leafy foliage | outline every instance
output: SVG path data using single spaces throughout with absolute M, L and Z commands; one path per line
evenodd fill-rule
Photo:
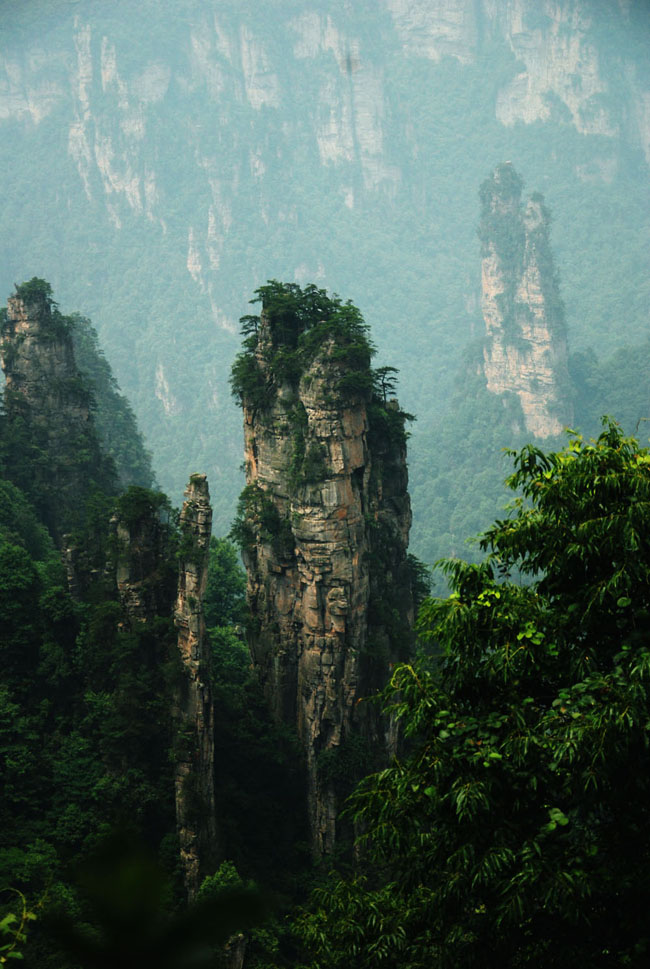
M 232 526 L 230 536 L 244 552 L 252 554 L 257 543 L 270 543 L 278 557 L 292 557 L 294 549 L 294 540 L 290 522 L 287 517 L 282 517 L 275 504 L 258 484 L 252 483 L 244 488 L 239 500 L 236 518 Z
M 65 432 L 67 402 L 91 401 L 85 382 L 59 389 L 61 413 L 30 413 L 9 402 L 1 421 L 0 506 L 0 756 L 2 783 L 0 803 L 0 886 L 12 886 L 28 900 L 43 898 L 44 913 L 25 943 L 25 958 L 47 969 L 71 964 L 44 934 L 47 917 L 78 922 L 91 917 L 79 897 L 71 874 L 112 827 L 122 824 L 140 835 L 152 851 L 160 851 L 173 879 L 179 851 L 163 847 L 175 841 L 172 763 L 172 699 L 175 683 L 171 602 L 176 580 L 176 520 L 166 496 L 135 486 L 115 500 L 111 461 L 105 458 L 90 422 L 86 434 L 78 439 Z M 110 520 L 114 513 L 139 539 L 145 518 L 155 525 L 161 559 L 155 575 L 142 577 L 156 588 L 142 590 L 156 606 L 146 623 L 126 622 L 115 580 L 118 550 Z M 76 530 L 65 538 L 67 577 L 55 543 L 70 526 Z M 15 925 L 12 911 L 1 900 L 0 924 Z M 79 472 L 65 494 L 70 467 Z M 37 291 L 49 300 L 52 292 L 38 282 Z M 18 949 L 9 942 L 6 958 L 15 958 Z
M 110 966 L 138 969 L 143 966 L 155 966 L 159 969 L 176 969 L 180 966 L 214 967 L 217 954 L 231 936 L 256 924 L 264 918 L 269 908 L 268 900 L 255 888 L 239 884 L 223 885 L 219 891 L 207 892 L 186 910 L 172 914 L 168 909 L 171 886 L 168 875 L 151 852 L 132 838 L 114 835 L 104 841 L 79 870 L 80 891 L 91 917 L 93 928 L 78 924 L 67 915 L 48 916 L 45 926 L 47 933 L 76 964 L 86 969 L 103 969 Z
M 596 442 L 574 436 L 564 450 L 549 454 L 529 445 L 517 454 L 509 486 L 522 492 L 510 518 L 496 522 L 481 540 L 489 558 L 479 566 L 451 560 L 446 565 L 453 591 L 446 600 L 427 600 L 420 614 L 420 634 L 432 646 L 429 658 L 396 668 L 386 695 L 388 708 L 402 725 L 408 742 L 406 757 L 363 781 L 350 804 L 374 868 L 371 881 L 337 882 L 301 924 L 302 935 L 316 951 L 312 966 L 401 966 L 553 966 L 584 958 L 593 966 L 645 965 L 650 942 L 647 931 L 648 799 L 648 726 L 650 658 L 646 629 L 650 606 L 650 454 L 610 422 Z
M 208 574 L 207 586 L 203 603 L 205 621 L 208 628 L 245 624 L 247 618 L 246 595 L 246 577 L 240 565 L 236 549 L 227 539 L 212 537 L 210 543 Z
M 133 485 L 117 498 L 115 502 L 115 509 L 121 521 L 130 526 L 137 524 L 138 522 L 151 516 L 164 516 L 167 520 L 172 515 L 171 507 L 168 497 L 161 492 Z
M 611 356 L 599 359 L 592 348 L 576 352 L 569 357 L 569 366 L 574 392 L 576 423 L 584 433 L 597 434 L 599 413 L 614 413 L 626 433 L 638 435 L 641 440 L 647 442 L 650 432 L 648 421 L 650 417 L 650 393 L 645 374 L 649 373 L 650 357 L 650 340 L 638 345 L 620 348 Z
M 31 305 L 35 303 L 44 303 L 49 307 L 56 306 L 52 294 L 52 287 L 46 280 L 36 277 L 32 277 L 32 279 L 15 286 L 15 295 L 27 305 Z
M 331 296 L 311 283 L 303 289 L 296 285 L 273 280 L 258 289 L 252 303 L 262 303 L 261 316 L 244 316 L 241 320 L 244 349 L 236 358 L 231 375 L 232 393 L 241 404 L 253 408 L 268 408 L 273 401 L 279 385 L 287 383 L 297 390 L 298 383 L 318 354 L 323 352 L 339 372 L 332 388 L 333 401 L 364 400 L 369 403 L 369 416 L 377 437 L 386 434 L 399 444 L 405 440 L 404 423 L 415 418 L 388 402 L 387 396 L 395 390 L 397 368 L 384 366 L 372 371 L 370 365 L 375 349 L 368 335 L 369 328 L 358 309 L 349 301 L 343 303 L 336 294 Z M 296 479 L 303 473 L 305 481 L 318 480 L 319 475 L 313 470 L 318 459 L 313 449 L 306 468 L 301 468 L 304 451 L 304 430 L 298 421 L 297 434 L 299 438 Z
M 13 890 L 19 901 L 19 915 L 12 911 L 8 912 L 4 917 L 0 918 L 0 965 L 6 965 L 10 959 L 23 959 L 22 946 L 27 940 L 26 928 L 28 923 L 36 919 L 36 914 L 29 909 L 25 897 L 21 892 Z
M 328 356 L 341 365 L 342 371 L 336 390 L 346 397 L 367 396 L 372 388 L 369 368 L 374 349 L 368 337 L 368 328 L 359 311 L 350 301 L 343 304 L 338 296 L 329 297 L 326 292 L 312 284 L 302 289 L 297 284 L 272 281 L 257 289 L 252 303 L 262 303 L 261 317 L 246 316 L 241 319 L 245 350 L 236 358 L 232 371 L 231 384 L 233 394 L 240 403 L 255 407 L 268 407 L 274 398 L 278 386 L 285 382 L 295 386 L 313 359 L 328 344 Z
M 58 305 L 53 298 L 51 285 L 45 280 L 34 276 L 32 279 L 15 286 L 15 296 L 22 300 L 27 308 L 36 309 L 40 315 L 42 336 L 44 340 L 61 338 L 70 332 L 70 320 L 59 312 Z

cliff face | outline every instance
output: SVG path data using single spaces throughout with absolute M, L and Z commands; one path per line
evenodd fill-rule
M 216 854 L 217 840 L 214 788 L 214 740 L 213 711 L 207 674 L 209 659 L 202 605 L 207 582 L 209 549 L 212 519 L 208 487 L 205 475 L 191 475 L 181 513 L 181 543 L 177 594 L 174 618 L 178 633 L 178 651 L 183 672 L 177 695 L 178 744 L 175 765 L 175 788 L 177 827 L 180 845 L 181 860 L 188 900 L 194 897 Z
M 334 848 L 342 787 L 385 756 L 387 739 L 376 712 L 361 701 L 385 681 L 388 665 L 397 648 L 383 607 L 401 617 L 402 648 L 408 648 L 408 632 L 412 617 L 412 599 L 406 554 L 411 517 L 407 486 L 403 424 L 396 402 L 387 408 L 375 406 L 385 423 L 374 428 L 370 402 L 360 392 L 342 393 L 353 373 L 334 328 L 289 380 L 274 371 L 273 355 L 291 350 L 281 335 L 282 318 L 265 312 L 262 316 L 255 354 L 258 380 L 265 386 L 266 402 L 243 394 L 247 486 L 240 502 L 240 523 L 246 528 L 244 547 L 252 621 L 251 650 L 275 718 L 296 725 L 307 761 L 309 811 L 314 853 L 328 853 Z M 386 437 L 392 426 L 395 440 Z
M 548 240 L 548 216 L 541 196 L 533 195 L 522 208 L 521 199 L 521 180 L 510 163 L 498 167 L 481 188 L 482 212 L 480 234 L 482 245 L 482 309 L 487 335 L 484 351 L 484 369 L 488 390 L 496 394 L 515 393 L 521 405 L 525 430 L 539 439 L 557 435 L 572 421 L 567 362 L 566 330 L 562 305 Z
M 48 284 L 38 280 L 19 288 L 18 295 L 9 298 L 7 313 L 0 330 L 0 361 L 6 380 L 4 403 L 8 433 L 13 442 L 8 459 L 14 479 L 31 495 L 55 539 L 61 544 L 63 533 L 81 522 L 85 499 L 95 485 L 110 493 L 114 486 L 110 463 L 102 456 L 91 413 L 91 395 L 76 366 L 71 335 L 67 321 L 59 314 L 50 297 Z M 20 462 L 20 451 L 28 446 L 34 453 L 41 452 L 41 459 L 25 481 Z

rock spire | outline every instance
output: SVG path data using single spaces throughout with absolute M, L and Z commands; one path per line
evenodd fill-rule
M 217 850 L 217 840 L 214 783 L 214 737 L 213 710 L 208 679 L 209 655 L 202 604 L 207 583 L 212 514 L 207 480 L 205 474 L 194 474 L 190 477 L 180 517 L 181 541 L 179 560 L 178 586 L 174 618 L 178 633 L 178 651 L 182 669 L 182 674 L 177 694 L 177 748 L 175 764 L 175 788 L 177 827 L 186 892 L 190 901 L 196 895 L 203 877 L 209 872 Z
M 308 774 L 308 804 L 314 855 L 332 852 L 339 833 L 338 811 L 343 797 L 360 775 L 385 760 L 389 738 L 375 706 L 363 701 L 385 683 L 389 665 L 401 649 L 408 652 L 413 612 L 410 563 L 406 553 L 411 517 L 407 483 L 404 413 L 373 386 L 366 329 L 356 308 L 329 300 L 323 291 L 275 283 L 258 291 L 264 310 L 234 367 L 233 385 L 244 409 L 246 486 L 241 499 L 235 531 L 243 547 L 252 617 L 250 648 L 275 718 L 295 725 L 305 754 Z
M 481 190 L 482 213 L 479 233 L 482 245 L 482 310 L 487 337 L 484 349 L 484 369 L 488 390 L 494 394 L 514 393 L 520 401 L 525 431 L 541 439 L 559 434 L 573 419 L 569 389 L 566 331 L 563 308 L 548 238 L 549 216 L 540 194 L 533 194 L 523 206 L 521 200 L 522 181 L 509 161 L 497 167 L 492 176 L 483 183 Z

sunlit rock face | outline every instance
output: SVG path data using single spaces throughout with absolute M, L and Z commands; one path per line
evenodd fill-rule
M 480 232 L 482 244 L 482 309 L 487 335 L 484 351 L 484 369 L 488 390 L 496 394 L 515 393 L 520 400 L 525 431 L 540 439 L 558 435 L 572 420 L 567 363 L 567 348 L 563 309 L 548 240 L 548 216 L 541 196 L 535 195 L 521 206 L 521 181 L 510 163 L 498 167 L 491 178 L 482 185 L 481 196 L 483 207 Z
M 396 610 L 408 631 L 413 619 L 413 601 L 406 554 L 411 515 L 407 486 L 406 451 L 403 441 L 397 444 L 373 436 L 367 404 L 360 396 L 345 400 L 336 390 L 346 371 L 337 355 L 336 342 L 326 341 L 295 385 L 279 384 L 272 404 L 260 410 L 244 400 L 246 474 L 254 498 L 248 516 L 253 538 L 244 555 L 252 617 L 250 647 L 275 719 L 295 725 L 306 757 L 308 777 L 308 805 L 314 855 L 331 853 L 338 839 L 342 780 L 336 771 L 352 763 L 351 754 L 356 743 L 366 764 L 375 766 L 385 758 L 391 742 L 389 725 L 381 722 L 376 705 L 364 701 L 386 681 L 390 661 L 395 658 L 395 644 L 391 640 L 381 605 Z M 263 316 L 257 358 L 264 373 L 269 325 Z M 377 564 L 390 548 L 390 565 Z M 300 470 L 296 463 L 297 446 L 304 456 Z M 355 767 L 344 781 L 354 780 Z

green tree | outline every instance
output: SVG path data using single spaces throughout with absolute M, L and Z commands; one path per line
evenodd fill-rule
M 488 559 L 481 565 L 447 561 L 452 593 L 446 600 L 427 600 L 419 616 L 420 634 L 432 646 L 428 658 L 396 668 L 387 692 L 388 707 L 405 732 L 406 756 L 361 783 L 350 803 L 372 866 L 366 880 L 334 882 L 299 923 L 303 938 L 312 949 L 311 966 L 480 967 L 566 966 L 573 962 L 598 967 L 647 965 L 650 943 L 648 924 L 650 833 L 650 639 L 650 453 L 608 420 L 598 440 L 586 442 L 576 435 L 562 451 L 547 454 L 530 445 L 514 456 L 515 471 L 507 483 L 519 493 L 510 518 L 496 522 L 481 540 Z
M 51 285 L 44 279 L 37 277 L 32 277 L 30 281 L 26 281 L 19 285 L 15 285 L 15 295 L 27 305 L 35 303 L 46 303 L 51 307 L 57 306 L 53 299 Z
M 206 592 L 204 599 L 204 609 L 206 624 L 209 628 L 237 624 L 245 624 L 247 617 L 247 612 L 245 595 L 246 591 L 246 576 L 239 562 L 238 554 L 234 545 L 226 539 L 212 537 L 210 543 L 208 578 Z
M 13 894 L 17 897 L 19 904 L 18 913 L 10 911 L 0 919 L 0 965 L 6 965 L 10 959 L 22 960 L 23 956 L 21 949 L 27 938 L 26 931 L 27 923 L 36 919 L 35 913 L 29 909 L 24 894 L 14 889 Z
M 311 284 L 302 289 L 296 284 L 269 280 L 266 285 L 258 288 L 251 303 L 262 303 L 261 316 L 246 315 L 240 319 L 244 350 L 235 359 L 231 373 L 231 390 L 238 402 L 252 408 L 266 408 L 273 402 L 278 385 L 285 383 L 295 386 L 324 345 L 330 343 L 329 356 L 340 363 L 344 371 L 338 382 L 337 391 L 344 397 L 360 397 L 370 399 L 373 389 L 373 376 L 370 365 L 375 349 L 368 335 L 369 328 L 358 309 L 349 301 L 343 303 L 338 295 L 328 296 L 327 292 Z M 263 320 L 266 325 L 262 341 Z M 265 365 L 260 367 L 260 355 Z

